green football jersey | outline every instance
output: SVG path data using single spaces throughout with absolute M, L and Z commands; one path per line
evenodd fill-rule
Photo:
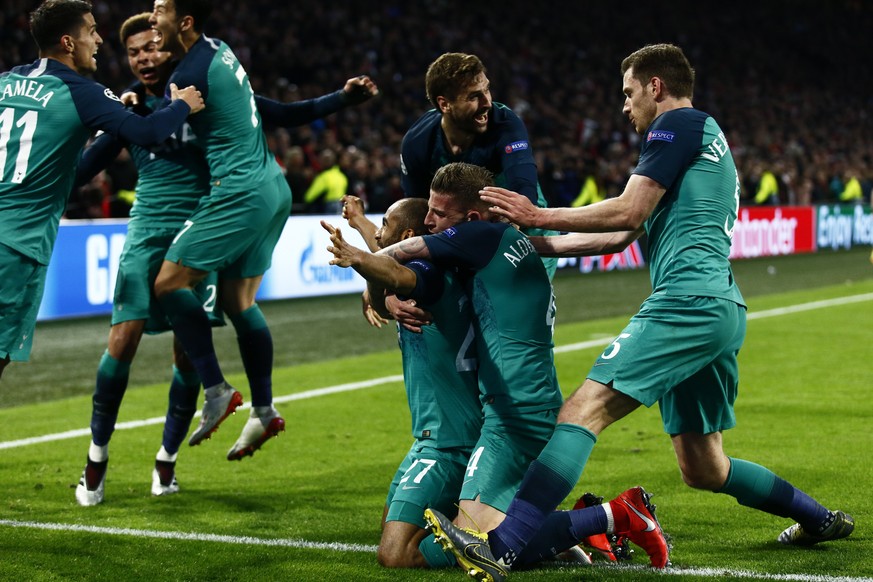
M 92 132 L 99 130 L 131 142 L 145 144 L 159 143 L 177 129 L 190 110 L 185 102 L 177 102 L 145 119 L 128 111 L 109 89 L 80 75 L 57 60 L 45 58 L 28 65 L 19 66 L 0 76 L 0 242 L 42 264 L 48 264 L 57 234 L 58 224 L 74 182 L 77 163 L 82 149 Z
M 443 271 L 424 261 L 415 260 L 405 265 L 416 272 L 418 281 L 417 289 L 423 289 L 422 294 L 412 294 L 419 304 L 433 315 L 433 324 L 422 327 L 422 333 L 413 333 L 398 325 L 399 341 L 402 353 L 404 379 L 412 421 L 413 436 L 420 440 L 431 439 L 435 448 L 470 447 L 476 443 L 481 429 L 482 415 L 476 372 L 477 368 L 476 349 L 470 303 L 463 286 L 451 274 Z
M 202 197 L 209 193 L 210 174 L 202 150 L 198 145 L 197 138 L 189 124 L 185 123 L 178 131 L 161 145 L 150 148 L 131 145 L 129 150 L 138 170 L 138 178 L 135 201 L 130 213 L 131 219 L 153 227 L 179 228 L 192 213 Z M 146 104 L 151 108 L 158 108 L 160 99 L 156 97 L 147 97 Z
M 508 224 L 473 221 L 459 224 L 438 234 L 423 237 L 434 261 L 439 266 L 458 268 L 466 279 L 466 290 L 472 301 L 477 339 L 480 391 L 486 415 L 512 415 L 552 409 L 561 406 L 562 399 L 554 368 L 552 331 L 555 315 L 554 295 L 545 267 L 527 237 Z
M 246 71 L 233 52 L 224 42 L 202 35 L 179 64 L 168 81 L 182 87 L 194 84 L 201 92 L 206 108 L 189 118 L 189 122 L 205 155 L 210 171 L 213 194 L 235 194 L 252 190 L 253 186 L 273 179 L 281 173 L 280 167 L 268 148 L 254 96 Z
M 742 296 L 734 280 L 729 261 L 732 231 L 737 217 L 740 199 L 740 181 L 726 138 L 714 119 L 705 113 L 692 108 L 683 108 L 662 113 L 651 125 L 644 136 L 639 163 L 634 173 L 649 177 L 666 188 L 666 192 L 646 223 L 650 267 L 653 293 L 717 297 L 744 304 Z

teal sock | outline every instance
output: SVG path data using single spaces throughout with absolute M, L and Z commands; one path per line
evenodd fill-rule
M 183 371 L 174 366 L 174 372 L 169 391 L 168 404 L 162 439 L 162 445 L 167 453 L 172 455 L 176 454 L 190 427 L 191 422 L 197 410 L 197 400 L 200 389 L 200 377 L 195 371 Z
M 422 539 L 419 545 L 419 550 L 430 568 L 445 568 L 457 566 L 457 561 L 452 553 L 444 551 L 439 543 L 435 543 L 434 535 L 431 534 Z
M 120 406 L 128 384 L 130 367 L 131 363 L 114 359 L 106 349 L 99 363 L 92 402 L 91 430 L 92 434 L 92 441 L 99 446 L 107 445 L 114 430 Z
M 727 480 L 718 492 L 735 497 L 739 504 L 753 508 L 757 508 L 769 499 L 775 483 L 776 475 L 764 467 L 745 460 L 729 458 L 731 464 Z
M 729 458 L 731 465 L 728 477 L 722 488 L 717 492 L 733 496 L 742 505 L 782 517 L 789 517 L 794 519 L 810 532 L 820 532 L 829 524 L 832 516 L 830 511 L 810 496 L 779 477 L 767 468 L 741 459 Z
M 511 565 L 539 531 L 548 517 L 572 490 L 578 481 L 596 442 L 596 436 L 586 428 L 568 423 L 557 424 L 553 435 L 537 459 L 532 462 L 515 497 L 507 510 L 505 520 L 494 530 L 489 533 L 489 542 L 494 555 Z
M 571 490 L 579 480 L 597 439 L 593 433 L 584 427 L 568 423 L 562 423 L 557 425 L 553 435 L 538 457 L 538 461 L 551 469 L 565 480 L 569 484 Z M 554 505 L 561 502 L 563 498 Z
M 208 388 L 223 383 L 224 379 L 215 352 L 210 321 L 199 300 L 192 290 L 184 288 L 169 293 L 159 299 L 159 303 L 167 315 L 173 327 L 175 333 L 197 371 L 203 383 L 204 387 Z
M 251 390 L 252 399 L 252 406 L 269 406 L 272 402 L 272 384 L 273 344 L 271 334 L 266 321 L 258 305 L 256 304 L 241 313 L 229 316 L 236 331 L 239 348 L 244 367 Z

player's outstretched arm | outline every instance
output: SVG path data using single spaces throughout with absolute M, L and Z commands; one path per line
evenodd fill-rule
M 621 252 L 644 232 L 643 228 L 636 231 L 626 231 L 611 233 L 573 233 L 550 237 L 528 237 L 539 255 L 549 257 L 563 257 L 594 256 L 612 253 Z
M 321 225 L 330 235 L 331 246 L 326 249 L 335 256 L 329 264 L 345 267 L 352 267 L 366 279 L 380 285 L 388 290 L 401 293 L 410 293 L 415 287 L 417 279 L 415 272 L 400 264 L 388 254 L 373 254 L 362 250 L 349 244 L 342 236 L 340 229 L 334 227 L 325 221 L 321 221 Z
M 624 191 L 620 196 L 583 207 L 573 208 L 537 208 L 526 197 L 502 188 L 487 186 L 480 193 L 480 197 L 489 204 L 492 212 L 524 227 L 534 227 L 569 232 L 583 232 L 594 233 L 626 231 L 637 231 L 651 214 L 665 192 L 666 188 L 654 180 L 645 176 L 635 174 L 630 177 Z
M 292 102 L 279 102 L 256 94 L 255 100 L 258 111 L 266 124 L 282 127 L 297 127 L 327 116 L 337 112 L 347 107 L 357 105 L 365 102 L 378 94 L 378 89 L 373 81 L 365 75 L 347 80 L 343 89 L 316 98 Z

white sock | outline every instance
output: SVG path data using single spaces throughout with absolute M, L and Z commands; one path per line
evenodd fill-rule
M 613 511 L 609 502 L 601 504 L 606 514 L 607 520 L 607 529 L 606 533 L 611 534 L 615 533 L 613 528 L 615 528 Z
M 278 413 L 272 404 L 266 406 L 262 406 L 252 407 L 252 416 L 257 416 L 258 418 L 271 417 L 278 414 Z
M 96 462 L 103 462 L 108 460 L 108 444 L 103 446 L 98 446 L 92 441 L 89 448 L 88 457 L 91 461 Z
M 178 455 L 178 452 L 174 454 L 170 455 L 162 445 L 156 456 L 156 460 L 164 462 L 175 462 Z

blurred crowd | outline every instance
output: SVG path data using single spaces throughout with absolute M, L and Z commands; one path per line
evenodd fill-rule
M 804 0 L 736 1 L 728 4 L 699 0 L 560 3 L 545 2 L 432 0 L 426 3 L 391 0 L 280 3 L 272 0 L 250 0 L 246 3 L 219 3 L 205 33 L 226 41 L 244 64 L 257 94 L 284 101 L 306 99 L 337 90 L 353 75 L 369 74 L 381 88 L 377 99 L 293 130 L 267 128 L 270 146 L 283 167 L 295 198 L 295 212 L 319 212 L 331 207 L 310 187 L 320 172 L 338 172 L 346 178 L 346 191 L 366 199 L 370 211 L 380 212 L 401 196 L 399 150 L 404 131 L 428 108 L 423 76 L 429 63 L 446 51 L 478 54 L 487 67 L 494 100 L 507 104 L 521 116 L 529 131 L 543 190 L 552 205 L 577 205 L 619 194 L 637 159 L 639 142 L 622 112 L 620 59 L 645 44 L 670 41 L 684 48 L 698 75 L 693 104 L 714 116 L 725 132 L 741 174 L 743 204 L 870 203 L 873 171 L 873 70 L 866 62 L 873 49 L 873 4 L 862 0 Z M 124 216 L 135 188 L 136 170 L 124 154 L 106 172 L 71 197 L 67 217 Z M 98 55 L 98 79 L 118 93 L 131 81 L 126 56 L 118 40 L 118 25 L 136 10 L 150 11 L 151 5 L 96 1 L 93 9 L 104 44 Z M 37 0 L 5 0 L 0 11 L 0 71 L 36 59 L 36 49 L 27 31 L 27 15 Z

